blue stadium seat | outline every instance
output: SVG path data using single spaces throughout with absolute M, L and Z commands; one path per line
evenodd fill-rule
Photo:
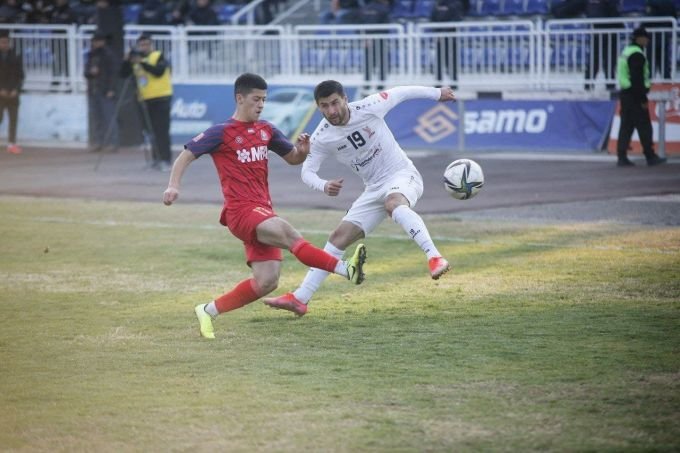
M 435 2 L 435 0 L 416 0 L 415 2 L 414 11 L 413 15 L 418 18 L 424 18 L 429 19 L 431 15 Z
M 48 65 L 52 63 L 54 59 L 52 52 L 49 46 L 38 44 L 34 46 L 25 46 L 22 50 L 22 54 L 24 63 L 34 66 Z
M 645 13 L 646 0 L 622 0 L 621 5 L 620 12 L 624 14 L 639 13 Z
M 526 14 L 525 4 L 525 0 L 505 0 L 504 5 L 503 11 L 505 15 L 513 15 L 520 16 Z
M 396 0 L 392 9 L 391 16 L 394 19 L 409 19 L 414 17 L 414 0 Z
M 577 45 L 570 45 L 568 46 L 562 46 L 556 51 L 551 51 L 550 60 L 550 65 L 554 66 L 559 64 L 562 67 L 566 65 L 571 68 L 577 68 L 581 66 L 588 57 L 589 53 L 588 47 Z
M 142 5 L 140 4 L 128 4 L 123 7 L 123 15 L 124 23 L 129 24 L 133 24 L 137 22 Z
M 549 6 L 547 0 L 527 0 L 526 10 L 526 14 L 533 15 L 547 15 L 549 12 Z
M 323 67 L 324 63 L 328 57 L 328 53 L 326 49 L 306 48 L 302 48 L 300 55 L 300 67 L 303 73 L 313 73 L 313 68 Z
M 529 68 L 529 62 L 530 53 L 527 48 L 516 47 L 512 47 L 507 50 L 508 54 L 508 60 L 511 66 L 516 67 Z
M 503 14 L 501 2 L 500 0 L 482 0 L 481 8 L 480 13 L 484 16 L 499 16 Z
M 217 13 L 218 19 L 221 24 L 230 23 L 232 16 L 239 10 L 239 6 L 234 4 L 225 3 L 225 4 L 220 5 L 215 8 Z

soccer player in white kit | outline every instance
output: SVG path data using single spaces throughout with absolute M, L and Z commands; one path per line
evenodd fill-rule
M 413 86 L 398 87 L 369 96 L 360 101 L 349 103 L 343 87 L 338 81 L 328 80 L 316 86 L 314 93 L 316 103 L 324 117 L 311 137 L 311 151 L 302 166 L 302 181 L 313 189 L 323 192 L 330 196 L 337 196 L 343 187 L 343 179 L 324 180 L 317 175 L 323 161 L 332 155 L 340 162 L 348 166 L 362 178 L 366 189 L 354 202 L 336 229 L 331 233 L 324 250 L 340 259 L 348 246 L 369 234 L 389 215 L 400 226 L 426 254 L 431 277 L 436 280 L 450 269 L 450 265 L 437 250 L 421 217 L 412 209 L 423 193 L 423 183 L 421 175 L 397 142 L 384 120 L 384 116 L 395 106 L 406 100 L 423 98 L 443 102 L 456 100 L 451 87 L 440 88 Z M 307 305 L 329 273 L 319 269 L 311 268 L 302 283 L 294 292 L 271 298 L 265 298 L 264 303 L 272 307 L 291 311 L 302 317 L 307 311 Z

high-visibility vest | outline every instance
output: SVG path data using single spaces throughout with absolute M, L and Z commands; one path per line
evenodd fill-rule
M 649 89 L 651 85 L 649 65 L 645 55 L 641 48 L 638 45 L 632 44 L 624 48 L 623 52 L 619 57 L 617 65 L 617 78 L 621 89 L 627 89 L 632 86 L 630 74 L 630 69 L 628 63 L 628 58 L 635 53 L 641 53 L 645 59 L 644 68 L 644 81 L 645 87 Z
M 170 69 L 168 66 L 160 77 L 155 76 L 146 71 L 140 63 L 134 66 L 134 71 L 137 82 L 139 97 L 143 100 L 148 100 L 158 98 L 172 96 L 172 86 L 170 78 Z M 161 55 L 161 51 L 153 51 L 145 58 L 142 61 L 153 66 L 157 63 Z

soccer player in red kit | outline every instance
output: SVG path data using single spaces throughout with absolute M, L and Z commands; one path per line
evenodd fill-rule
M 364 280 L 363 266 L 366 258 L 366 251 L 363 244 L 358 245 L 352 257 L 344 262 L 307 242 L 291 224 L 274 213 L 268 183 L 268 150 L 273 151 L 291 165 L 302 164 L 309 153 L 309 135 L 302 134 L 294 145 L 272 124 L 259 119 L 266 100 L 267 82 L 256 74 L 245 73 L 235 80 L 236 113 L 227 122 L 210 127 L 187 143 L 173 165 L 168 186 L 163 195 L 164 204 L 171 205 L 178 197 L 182 175 L 191 162 L 205 154 L 210 154 L 217 169 L 225 201 L 220 220 L 244 244 L 247 262 L 254 276 L 239 283 L 230 291 L 207 304 L 200 304 L 195 307 L 201 335 L 206 338 L 215 338 L 212 320 L 220 314 L 239 308 L 268 294 L 278 287 L 283 248 L 287 249 L 303 264 L 341 275 L 357 285 Z

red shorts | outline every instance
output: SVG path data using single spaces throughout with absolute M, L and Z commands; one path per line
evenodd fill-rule
M 277 216 L 270 208 L 257 205 L 247 205 L 236 208 L 224 208 L 221 215 L 220 223 L 228 228 L 233 235 L 243 241 L 248 266 L 252 261 L 265 261 L 274 260 L 281 261 L 283 258 L 282 252 L 280 248 L 264 244 L 257 240 L 256 228 L 259 224 L 268 219 Z

